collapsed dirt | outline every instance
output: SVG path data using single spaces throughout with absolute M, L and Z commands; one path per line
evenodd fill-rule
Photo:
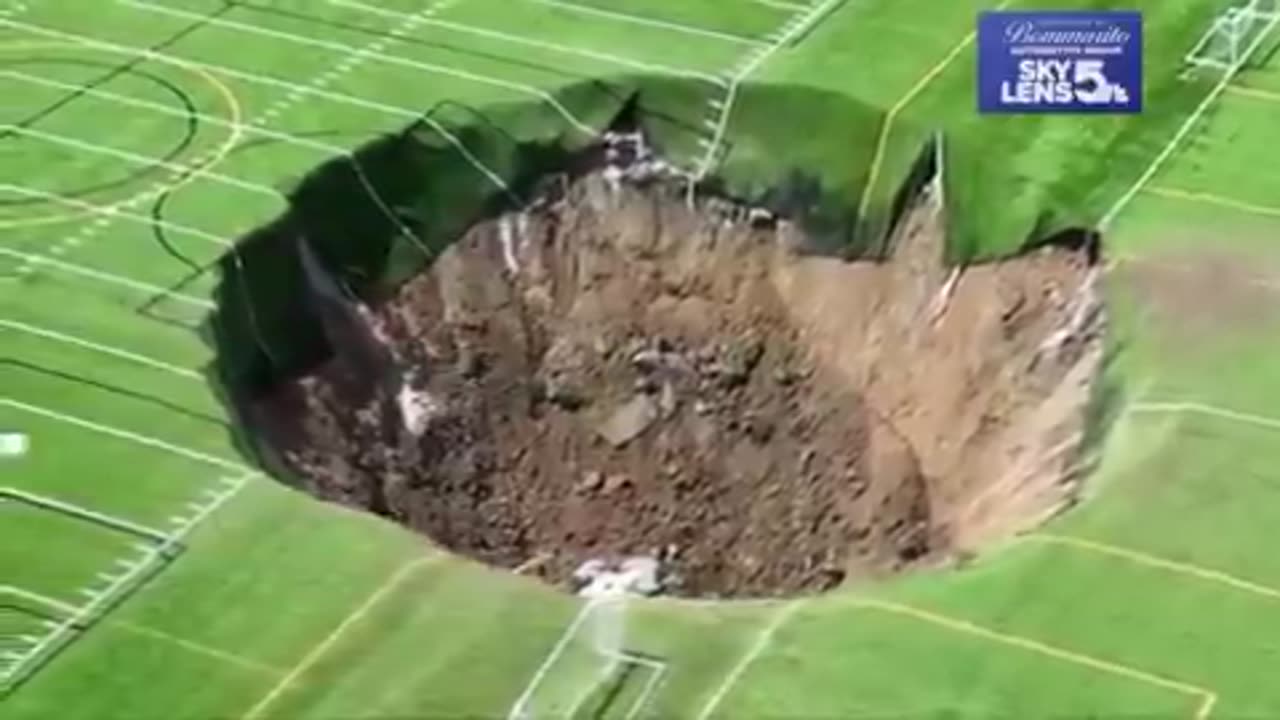
M 1103 318 L 1097 272 L 1085 250 L 1051 246 L 1003 263 L 952 270 L 942 265 L 942 211 L 927 198 L 910 211 L 885 262 L 849 262 L 805 255 L 803 234 L 790 224 L 720 199 L 687 197 L 683 186 L 658 179 L 634 185 L 606 172 L 548 185 L 534 205 L 475 226 L 425 272 L 380 302 L 324 311 L 338 354 L 317 372 L 277 388 L 253 407 L 253 419 L 305 489 L 320 498 L 362 508 L 403 524 L 466 556 L 565 585 L 583 565 L 641 557 L 657 562 L 661 592 L 698 597 L 774 596 L 827 589 L 971 550 L 1040 522 L 1074 497 L 1089 391 L 1101 363 Z

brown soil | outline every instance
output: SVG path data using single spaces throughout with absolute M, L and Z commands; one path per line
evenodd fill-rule
M 462 554 L 562 583 L 586 559 L 647 555 L 662 561 L 667 592 L 699 596 L 768 596 L 828 588 L 846 579 L 871 577 L 980 545 L 1037 523 L 1072 496 L 1085 402 L 1100 359 L 1101 315 L 1093 272 L 1080 252 L 1051 248 L 1002 264 L 971 268 L 956 277 L 942 267 L 939 212 L 925 204 L 913 211 L 890 261 L 878 265 L 801 256 L 799 232 L 786 224 L 755 227 L 732 204 L 702 199 L 692 208 L 675 188 L 615 186 L 592 174 L 523 214 L 482 223 L 388 301 L 355 312 L 345 352 L 313 375 L 280 388 L 256 406 L 256 419 L 311 493 L 396 519 Z

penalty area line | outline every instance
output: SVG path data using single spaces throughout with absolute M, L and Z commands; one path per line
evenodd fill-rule
M 1273 207 L 1256 204 L 1206 192 L 1191 191 L 1160 185 L 1149 185 L 1144 188 L 1145 193 L 1165 198 L 1214 205 L 1265 216 L 1280 218 L 1280 207 Z
M 1226 91 L 1228 94 L 1260 100 L 1273 103 L 1280 103 L 1280 93 L 1258 88 L 1234 84 L 1228 84 Z
M 1026 537 L 1031 540 L 1118 558 L 1133 563 L 1229 587 L 1235 590 L 1246 592 L 1273 600 L 1280 600 L 1280 589 L 1243 579 L 1219 570 L 1184 562 L 1174 561 L 1147 553 L 1106 543 L 1070 535 L 1060 535 L 1049 533 L 1036 533 Z
M 1209 717 L 1218 700 L 1218 694 L 1210 689 L 1166 677 L 1130 666 L 1069 650 L 1023 636 L 1010 634 L 979 625 L 966 620 L 899 603 L 866 597 L 855 597 L 847 602 L 852 607 L 882 612 L 912 619 L 1007 646 L 1013 647 L 1108 674 L 1175 691 L 1200 700 L 1193 717 L 1197 720 L 1204 720 Z

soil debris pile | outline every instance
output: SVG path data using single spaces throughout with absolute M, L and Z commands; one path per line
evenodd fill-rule
M 923 205 L 913 212 L 890 262 L 873 264 L 803 256 L 801 234 L 789 224 L 722 200 L 700 198 L 692 206 L 676 184 L 619 182 L 616 174 L 594 173 L 556 186 L 526 210 L 479 224 L 424 273 L 381 302 L 331 313 L 340 354 L 314 374 L 280 387 L 253 407 L 255 421 L 310 493 L 394 519 L 462 554 L 558 583 L 582 585 L 590 568 L 640 563 L 652 591 L 707 597 L 771 596 L 832 587 L 846 579 L 890 572 L 1019 529 L 1046 515 L 1070 497 L 1085 402 L 1100 359 L 1101 312 L 1091 268 L 1082 252 L 1052 248 L 1003 264 L 951 275 L 942 266 L 939 212 Z

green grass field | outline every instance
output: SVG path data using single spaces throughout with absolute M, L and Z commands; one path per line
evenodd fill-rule
M 0 673 L 19 680 L 0 700 L 5 720 L 164 720 L 505 717 L 582 607 L 572 597 L 444 555 L 424 540 L 359 514 L 317 504 L 245 468 L 223 408 L 202 373 L 213 353 L 191 326 L 213 307 L 214 263 L 232 239 L 279 213 L 285 192 L 310 168 L 449 99 L 479 105 L 535 100 L 560 121 L 599 126 L 588 107 L 552 108 L 546 93 L 581 80 L 640 72 L 693 78 L 682 104 L 710 137 L 728 77 L 807 11 L 801 3 L 709 0 L 386 0 L 255 0 L 26 0 L 0 5 L 0 168 L 0 431 L 29 435 L 29 455 L 0 461 L 0 485 L 80 506 L 178 538 L 177 552 L 155 573 L 104 596 L 150 550 L 128 533 L 7 498 L 0 502 Z M 1119 376 L 1128 392 L 1085 503 L 1047 528 L 962 568 L 812 599 L 727 605 L 655 600 L 626 608 L 626 646 L 666 668 L 641 716 L 711 718 L 1265 717 L 1279 715 L 1280 562 L 1267 544 L 1280 507 L 1280 475 L 1275 470 L 1280 374 L 1272 360 L 1279 316 L 1266 310 L 1280 284 L 1280 157 L 1274 138 L 1280 111 L 1280 63 L 1245 72 L 1120 218 L 1110 234 Z M 831 163 L 871 158 L 884 138 L 883 177 L 893 178 L 920 131 L 942 126 L 980 143 L 1004 136 L 1019 164 L 995 168 L 1034 200 L 1061 191 L 1069 213 L 1108 205 L 1155 156 L 1210 84 L 1205 78 L 1169 86 L 1149 119 L 1114 127 L 1071 119 L 1005 120 L 986 130 L 972 116 L 972 16 L 995 1 L 847 0 L 795 45 L 777 49 L 756 73 L 765 83 L 826 89 L 889 112 L 903 124 L 869 130 L 855 123 Z M 643 683 L 630 677 L 603 713 L 589 713 L 611 686 L 574 648 L 531 693 L 531 707 L 559 707 L 585 688 L 584 715 L 619 719 Z M 1147 11 L 1156 58 L 1175 59 L 1194 38 L 1185 33 L 1223 3 L 1164 0 L 1136 3 Z M 783 108 L 738 107 L 729 116 L 727 141 L 747 127 L 795 122 Z M 42 647 L 65 619 L 88 607 L 87 624 Z M 1176 268 L 1208 256 L 1222 269 L 1208 278 Z M 1105 149 L 1121 148 L 1114 179 L 1086 183 L 1106 173 Z M 1196 298 L 1215 321 L 1184 328 L 1177 313 L 1195 320 Z M 1002 232 L 1020 223 L 1017 209 L 988 220 Z M 696 163 L 705 146 L 689 142 L 680 161 Z M 1160 303 L 1182 292 L 1194 300 L 1169 311 Z

